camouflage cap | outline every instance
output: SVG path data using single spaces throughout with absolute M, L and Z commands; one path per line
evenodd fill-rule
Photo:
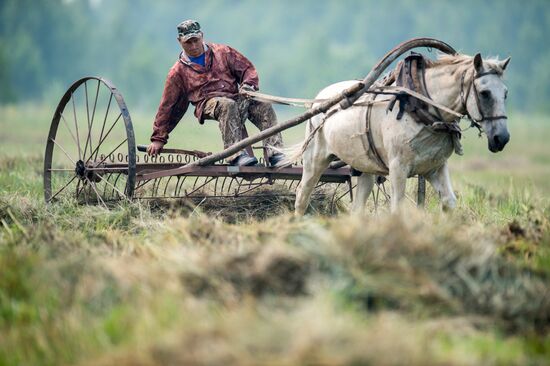
M 184 42 L 194 37 L 198 37 L 202 36 L 202 32 L 200 26 L 200 25 L 197 21 L 193 20 L 186 20 L 182 22 L 181 22 L 177 27 L 179 37 L 182 37 Z

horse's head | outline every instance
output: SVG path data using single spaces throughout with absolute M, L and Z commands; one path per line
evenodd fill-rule
M 483 60 L 479 53 L 474 56 L 473 61 L 474 71 L 472 75 L 472 80 L 466 96 L 466 110 L 470 117 L 481 125 L 487 136 L 488 142 L 488 147 L 491 152 L 501 152 L 510 139 L 510 135 L 507 126 L 507 118 L 506 114 L 505 103 L 507 96 L 507 88 L 504 83 L 502 77 L 505 70 L 510 60 L 510 57 L 502 61 L 494 60 Z

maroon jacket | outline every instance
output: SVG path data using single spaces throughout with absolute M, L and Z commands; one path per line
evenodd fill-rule
M 219 44 L 207 44 L 204 67 L 190 62 L 184 52 L 180 53 L 180 58 L 169 71 L 159 108 L 153 126 L 153 133 L 151 137 L 151 141 L 167 142 L 169 133 L 174 129 L 187 110 L 190 102 L 195 106 L 195 115 L 201 124 L 204 123 L 203 109 L 206 101 L 213 97 L 224 97 L 235 98 L 238 93 L 239 84 L 248 84 L 258 89 L 259 80 L 255 67 L 247 58 L 231 47 Z

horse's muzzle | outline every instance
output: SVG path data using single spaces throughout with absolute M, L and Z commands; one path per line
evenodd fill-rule
M 493 135 L 493 136 L 488 139 L 489 146 L 489 150 L 494 153 L 502 151 L 507 143 L 508 143 L 510 139 L 510 135 L 506 130 L 505 132 Z

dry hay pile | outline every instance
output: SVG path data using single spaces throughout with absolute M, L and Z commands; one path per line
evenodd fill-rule
M 238 197 L 200 197 L 177 200 L 156 200 L 150 203 L 155 207 L 170 211 L 176 215 L 200 212 L 212 217 L 221 219 L 226 222 L 235 223 L 252 220 L 263 220 L 290 212 L 294 210 L 295 192 L 279 184 L 261 187 Z M 316 190 L 312 196 L 308 212 L 316 215 L 331 216 L 346 210 L 344 200 L 333 202 L 334 188 L 328 187 Z M 341 188 L 336 191 L 337 196 L 345 193 Z
M 494 237 L 482 228 L 469 228 L 466 224 L 456 225 L 447 221 L 438 222 L 417 212 L 408 214 L 373 218 L 342 217 L 321 223 L 317 221 L 288 221 L 279 227 L 270 219 L 253 230 L 230 225 L 210 222 L 206 217 L 186 227 L 195 245 L 206 251 L 199 255 L 200 260 L 181 276 L 184 286 L 195 295 L 212 297 L 221 302 L 232 301 L 248 294 L 256 297 L 268 294 L 288 296 L 307 295 L 316 291 L 322 283 L 368 312 L 389 309 L 435 316 L 439 315 L 478 316 L 500 322 L 506 328 L 546 329 L 550 323 L 550 282 L 546 274 L 510 261 L 500 254 Z M 248 233 L 236 235 L 241 229 Z M 266 229 L 267 224 L 275 227 Z
M 465 224 L 457 225 L 445 220 L 438 222 L 431 218 L 414 213 L 410 215 L 394 215 L 383 220 L 375 219 L 378 225 L 369 225 L 369 230 L 364 229 L 364 223 L 353 220 L 340 221 L 335 227 L 338 245 L 326 266 L 331 273 L 344 273 L 345 293 L 352 299 L 362 304 L 368 309 L 389 308 L 414 311 L 421 309 L 437 313 L 481 315 L 501 321 L 507 326 L 547 329 L 550 324 L 550 282 L 547 274 L 528 267 L 523 267 L 503 257 L 499 252 L 495 233 L 488 232 L 483 228 L 472 228 Z

